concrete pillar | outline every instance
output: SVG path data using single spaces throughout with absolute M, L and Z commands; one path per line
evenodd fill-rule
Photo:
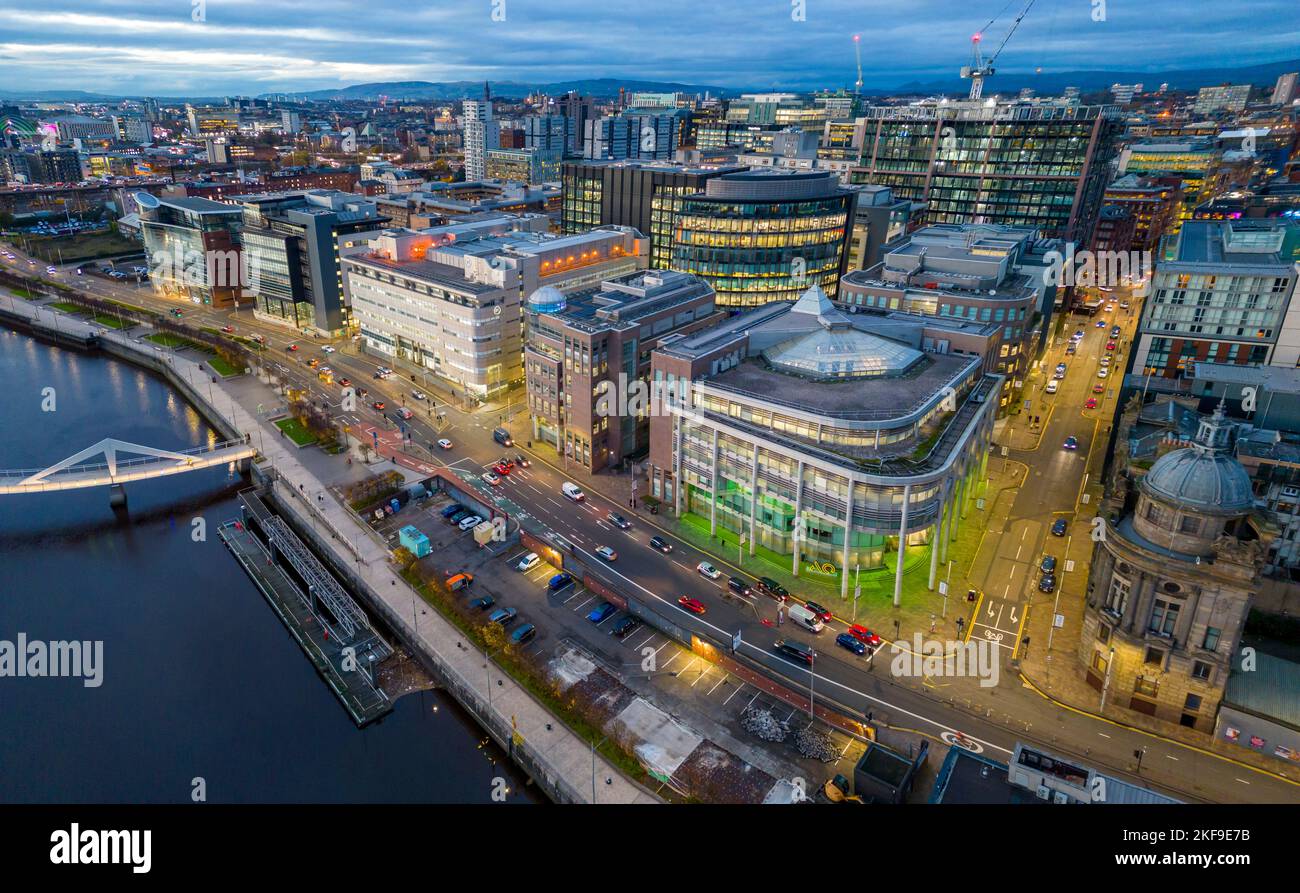
M 961 473 L 959 470 L 958 476 L 954 481 L 951 506 L 950 539 L 955 540 L 959 534 L 961 518 L 961 513 L 960 509 L 962 481 Z
M 716 522 L 718 493 L 720 477 L 719 466 L 718 431 L 714 427 L 712 441 L 711 487 L 710 524 L 710 536 L 716 535 Z
M 804 462 L 800 460 L 797 467 L 796 501 L 795 508 L 795 529 L 796 533 L 792 532 L 793 553 L 792 558 L 792 575 L 798 578 L 801 555 L 801 545 L 804 532 L 801 516 L 802 510 L 802 500 L 804 485 Z
M 854 492 L 855 486 L 851 476 L 848 481 L 848 497 L 846 501 L 846 510 L 844 530 L 844 542 L 841 565 L 841 598 L 847 598 L 848 592 L 848 565 L 853 527 Z
M 966 518 L 970 507 L 973 485 L 972 481 L 975 475 L 974 469 L 967 468 L 964 473 L 962 479 L 962 497 L 960 507 L 960 512 L 962 519 Z
M 898 567 L 894 568 L 894 607 L 898 607 L 902 602 L 902 561 L 907 557 L 907 504 L 911 498 L 911 484 L 906 484 L 902 489 L 902 516 L 898 524 Z
M 945 504 L 947 497 L 947 482 L 941 488 L 937 498 L 936 515 L 930 538 L 931 556 L 928 585 L 930 592 L 935 590 L 940 549 L 944 539 L 941 534 L 945 513 Z
M 758 460 L 759 446 L 755 441 L 753 448 L 750 487 L 750 500 L 749 537 L 749 553 L 752 557 L 755 553 L 756 527 L 757 481 Z

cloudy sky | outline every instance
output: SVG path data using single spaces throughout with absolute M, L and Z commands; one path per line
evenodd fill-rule
M 865 86 L 887 88 L 912 80 L 947 76 L 969 60 L 970 35 L 999 13 L 983 44 L 994 48 L 1025 0 L 0 0 L 0 89 L 77 89 L 109 93 L 175 95 L 290 92 L 393 80 L 510 80 L 534 83 L 597 77 L 653 79 L 756 89 L 850 86 L 855 78 L 851 34 L 861 33 Z M 1296 0 L 1038 0 L 999 61 L 1003 72 L 1096 69 L 1157 71 L 1181 68 L 1245 65 L 1300 57 L 1300 2 Z M 1104 21 L 1093 21 L 1093 5 L 1104 6 Z

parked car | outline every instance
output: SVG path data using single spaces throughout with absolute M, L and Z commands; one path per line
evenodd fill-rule
M 531 570 L 538 566 L 541 562 L 540 556 L 534 552 L 529 552 L 517 563 L 517 571 L 526 572 Z
M 752 588 L 745 580 L 739 577 L 733 576 L 728 579 L 728 588 L 733 591 L 743 596 L 748 597 L 752 595 Z
M 855 624 L 849 628 L 848 633 L 861 641 L 865 644 L 873 648 L 880 646 L 882 642 L 881 637 L 870 629 L 864 626 Z
M 677 603 L 684 609 L 694 614 L 701 615 L 707 612 L 704 604 L 697 599 L 686 596 L 680 596 Z
M 697 572 L 709 579 L 716 579 L 721 576 L 721 572 L 708 562 L 700 562 L 696 568 Z
M 508 626 L 517 617 L 517 611 L 514 607 L 499 608 L 488 617 L 489 621 L 503 626 Z
M 1105 385 L 1098 383 L 1093 386 L 1092 391 L 1095 394 L 1102 394 L 1105 390 Z
M 1113 341 L 1111 341 L 1106 344 L 1106 351 L 1112 351 L 1116 350 L 1116 343 Z
M 1103 366 L 1098 369 L 1097 374 L 1097 378 L 1102 379 L 1107 378 L 1109 373 L 1107 368 Z
M 595 548 L 595 554 L 608 562 L 614 562 L 617 558 L 617 554 L 615 550 L 608 546 L 603 545 Z
M 1056 585 L 1056 579 L 1054 575 L 1048 574 L 1041 577 L 1038 587 L 1041 592 L 1048 593 L 1054 592 Z
M 1057 560 L 1055 556 L 1048 554 L 1049 555 L 1044 555 L 1040 562 L 1040 570 L 1046 573 L 1050 573 L 1054 571 L 1057 566 Z
M 1065 536 L 1068 528 L 1068 521 L 1064 518 L 1059 518 L 1052 524 L 1051 532 L 1054 536 L 1063 537 Z
M 757 581 L 757 587 L 759 591 L 779 600 L 784 600 L 789 594 L 787 589 L 771 578 L 763 576 L 760 576 Z
M 806 601 L 805 606 L 817 619 L 824 623 L 832 621 L 833 615 L 831 611 L 818 603 L 811 601 Z
M 489 595 L 474 599 L 469 603 L 471 607 L 481 610 L 486 610 L 490 608 L 495 604 L 495 599 Z
M 471 515 L 458 522 L 459 529 L 463 531 L 469 530 L 481 523 L 483 520 L 479 515 Z
M 865 654 L 867 647 L 862 641 L 846 632 L 838 634 L 835 641 L 839 645 L 859 656 Z
M 463 508 L 460 508 L 447 518 L 448 522 L 453 525 L 458 525 L 460 521 L 473 515 L 473 512 Z
M 631 523 L 621 515 L 610 511 L 606 516 L 606 521 L 621 529 L 626 530 L 631 527 Z
M 536 627 L 530 623 L 525 623 L 513 631 L 510 636 L 511 642 L 517 645 L 526 643 L 536 636 Z
M 648 544 L 653 548 L 665 554 L 671 553 L 673 548 L 671 544 L 659 536 L 653 536 Z
M 1095 409 L 1098 404 L 1097 398 L 1090 397 L 1085 401 L 1084 408 L 1087 409 Z
M 590 621 L 597 624 L 601 623 L 618 610 L 612 603 L 605 601 L 588 613 L 587 618 Z
M 450 591 L 459 591 L 460 589 L 467 588 L 473 583 L 474 578 L 472 574 L 464 573 L 458 573 L 448 578 L 446 585 Z
M 630 616 L 625 616 L 619 620 L 611 630 L 612 634 L 621 639 L 632 633 L 636 629 L 640 626 L 640 622 L 634 617 Z
M 548 589 L 553 592 L 557 591 L 568 585 L 573 581 L 573 577 L 568 572 L 561 572 L 551 577 L 548 583 Z
M 445 519 L 449 519 L 458 512 L 464 511 L 464 507 L 457 503 L 452 503 L 441 510 L 441 516 Z

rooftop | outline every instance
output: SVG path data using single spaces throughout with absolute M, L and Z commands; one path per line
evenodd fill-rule
M 1227 680 L 1223 703 L 1253 714 L 1280 721 L 1300 731 L 1300 700 L 1295 696 L 1300 689 L 1300 664 L 1255 649 L 1256 663 L 1253 672 L 1233 672 Z M 1233 665 L 1237 666 L 1241 663 L 1234 660 Z
M 1194 220 L 1185 222 L 1176 244 L 1176 258 L 1172 261 L 1157 263 L 1157 270 L 1178 270 L 1185 266 L 1229 266 L 1240 268 L 1240 272 L 1257 271 L 1263 275 L 1294 276 L 1294 266 L 1283 260 L 1280 251 L 1286 232 L 1286 225 L 1271 219 L 1226 221 Z

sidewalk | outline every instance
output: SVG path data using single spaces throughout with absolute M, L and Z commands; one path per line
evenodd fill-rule
M 278 430 L 256 416 L 257 403 L 271 404 L 278 398 L 266 384 L 242 382 L 238 387 L 220 379 L 213 383 L 211 371 L 180 354 L 153 351 L 133 342 L 132 336 L 110 330 L 101 331 L 80 320 L 60 314 L 60 327 L 97 333 L 103 342 L 112 342 L 146 360 L 166 362 L 197 399 L 256 445 L 276 474 L 276 493 L 283 497 L 295 496 L 314 525 L 349 552 L 358 574 L 385 604 L 406 635 L 417 640 L 455 674 L 457 683 L 488 704 L 501 722 L 516 729 L 518 738 L 556 774 L 582 803 L 592 801 L 593 754 L 589 743 L 579 738 L 493 664 L 485 664 L 484 658 L 438 612 L 426 609 L 417 613 L 417 594 L 390 569 L 387 546 L 334 497 L 329 487 L 344 480 L 350 474 L 343 457 L 328 457 L 313 448 L 299 451 L 278 436 Z M 610 780 L 598 793 L 601 803 L 653 803 L 659 800 L 624 776 L 597 753 L 595 774 Z M 36 304 L 15 301 L 19 313 L 24 304 L 32 311 L 27 316 L 36 319 Z

